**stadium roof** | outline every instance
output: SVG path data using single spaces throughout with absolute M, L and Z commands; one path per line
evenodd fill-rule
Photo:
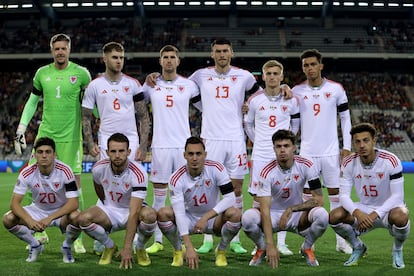
M 191 16 L 227 16 L 233 14 L 239 16 L 250 16 L 255 15 L 270 16 L 276 12 L 281 16 L 322 16 L 331 15 L 335 17 L 360 17 L 371 16 L 387 18 L 410 19 L 414 18 L 414 0 L 255 0 L 251 1 L 243 0 L 1 0 L 0 5 L 0 13 L 5 17 L 14 17 L 22 13 L 53 18 L 63 18 L 79 16 L 83 14 L 93 17 L 114 15 L 118 17 L 135 15 L 145 17 L 182 16 L 191 11 Z

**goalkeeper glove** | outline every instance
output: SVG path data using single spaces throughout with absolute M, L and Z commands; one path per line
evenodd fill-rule
M 24 151 L 26 148 L 27 147 L 25 137 L 26 126 L 19 124 L 19 125 L 16 132 L 16 136 L 14 142 L 15 151 L 18 156 L 22 155 L 22 150 Z

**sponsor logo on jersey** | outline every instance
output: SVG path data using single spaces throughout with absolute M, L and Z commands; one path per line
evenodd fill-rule
M 70 79 L 71 84 L 75 84 L 77 80 L 77 76 L 71 76 L 69 77 Z

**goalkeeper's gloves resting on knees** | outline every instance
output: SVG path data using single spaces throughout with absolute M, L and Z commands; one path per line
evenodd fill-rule
M 26 126 L 19 124 L 19 125 L 16 132 L 16 136 L 14 142 L 15 151 L 18 156 L 22 155 L 22 150 L 23 152 L 26 148 L 27 147 L 25 137 Z

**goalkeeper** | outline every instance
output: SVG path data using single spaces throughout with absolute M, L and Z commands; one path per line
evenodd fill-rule
M 83 151 L 81 125 L 81 103 L 83 92 L 85 88 L 91 80 L 90 72 L 85 68 L 69 61 L 71 42 L 69 36 L 62 34 L 55 34 L 50 41 L 50 47 L 54 62 L 39 68 L 36 73 L 33 80 L 33 90 L 25 106 L 18 126 L 14 143 L 16 154 L 20 156 L 26 147 L 25 134 L 26 129 L 36 110 L 40 98 L 43 98 L 43 106 L 42 119 L 37 134 L 37 138 L 46 136 L 52 138 L 56 143 L 56 148 L 57 158 L 70 166 L 74 173 L 79 192 L 79 206 L 83 209 L 83 198 L 80 186 L 80 175 L 82 171 L 82 165 Z M 74 244 L 75 252 L 80 253 L 86 252 L 80 237 Z M 37 239 L 43 242 L 48 242 L 47 234 L 44 232 L 35 234 Z M 32 164 L 36 161 L 31 159 L 28 163 Z

